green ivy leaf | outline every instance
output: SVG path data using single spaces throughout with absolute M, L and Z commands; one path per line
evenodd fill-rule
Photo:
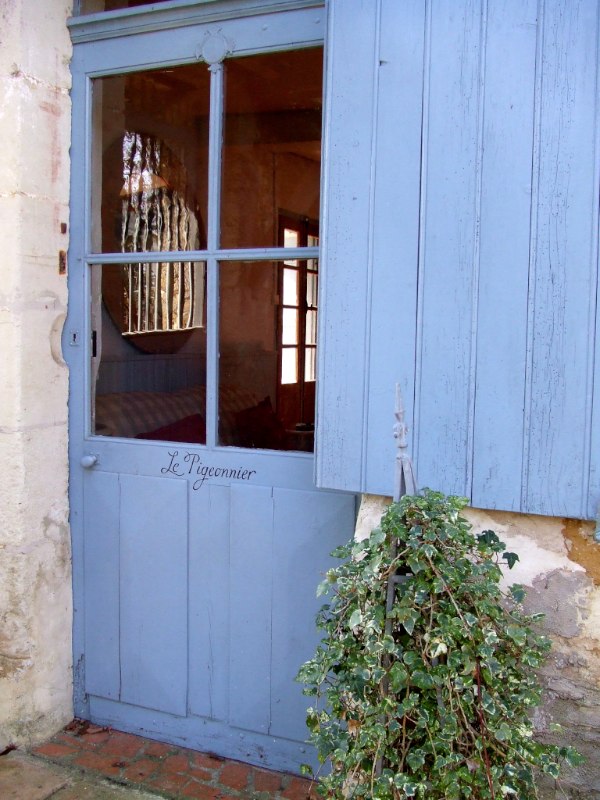
M 517 645 L 522 646 L 526 644 L 527 638 L 527 634 L 526 630 L 522 627 L 517 625 L 508 625 L 506 629 L 507 634 Z
M 499 538 L 495 532 L 490 530 L 486 530 L 476 536 L 479 543 L 488 547 L 492 547 L 500 543 Z
M 422 750 L 413 750 L 407 755 L 406 760 L 413 772 L 416 772 L 421 767 L 425 764 L 425 757 Z
M 433 687 L 433 681 L 431 676 L 426 672 L 422 670 L 415 670 L 410 677 L 411 683 L 422 689 L 427 689 Z
M 510 741 L 512 737 L 511 729 L 508 724 L 504 722 L 496 729 L 495 734 L 495 738 L 499 741 Z
M 522 585 L 515 584 L 511 586 L 510 585 L 509 589 L 512 596 L 515 601 L 520 604 L 525 599 L 526 593 Z
M 356 628 L 361 624 L 363 620 L 363 616 L 360 609 L 355 609 L 352 613 L 349 620 L 348 624 L 350 628 Z
M 509 568 L 512 569 L 519 560 L 519 556 L 515 553 L 511 552 L 503 552 L 503 558 L 506 562 Z

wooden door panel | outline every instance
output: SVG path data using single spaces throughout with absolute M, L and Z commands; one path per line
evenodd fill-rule
M 230 513 L 230 556 L 231 574 L 229 590 L 230 618 L 229 696 L 230 700 L 229 723 L 239 728 L 267 733 L 270 725 L 270 702 L 271 616 L 272 612 L 271 579 L 273 564 L 273 491 L 271 487 L 244 487 L 232 486 Z
M 331 551 L 348 540 L 348 533 L 354 525 L 354 497 L 336 493 L 274 489 L 274 522 L 273 561 L 276 566 L 272 575 L 272 599 L 273 613 L 272 634 L 271 717 L 270 734 L 302 742 L 307 736 L 305 718 L 310 699 L 302 694 L 302 686 L 294 680 L 300 665 L 312 655 L 321 636 L 315 625 L 315 616 L 323 600 L 316 597 L 316 588 L 327 570 L 335 562 L 330 556 Z
M 120 569 L 121 623 L 120 640 L 121 662 L 121 701 L 185 716 L 187 699 L 187 481 L 121 475 L 120 480 L 121 489 L 120 528 Z
M 207 486 L 204 491 L 192 493 L 190 497 L 190 565 L 189 601 L 190 605 L 189 680 L 190 714 L 217 720 L 227 720 L 229 712 L 229 632 L 230 530 L 230 486 Z
M 85 691 L 89 694 L 116 700 L 120 694 L 119 595 L 119 475 L 97 471 L 97 474 L 85 473 L 84 486 L 84 507 L 83 514 L 85 530 L 84 564 L 85 584 Z

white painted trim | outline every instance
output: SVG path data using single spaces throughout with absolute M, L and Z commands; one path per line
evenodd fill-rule
M 84 43 L 161 30 L 173 29 L 195 24 L 215 22 L 225 20 L 300 9 L 319 8 L 324 6 L 324 0 L 173 0 L 160 5 L 91 14 L 71 18 L 68 22 L 72 40 L 74 44 Z

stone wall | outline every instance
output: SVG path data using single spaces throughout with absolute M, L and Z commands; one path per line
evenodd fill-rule
M 0 462 L 2 466 L 0 548 L 0 750 L 10 742 L 19 744 L 38 740 L 50 734 L 71 717 L 71 577 L 67 490 L 67 371 L 61 356 L 60 339 L 67 297 L 64 253 L 68 246 L 69 146 L 70 129 L 70 41 L 65 23 L 71 9 L 71 0 L 0 0 L 0 239 L 2 247 L 0 298 Z
M 585 764 L 563 775 L 559 783 L 549 782 L 544 784 L 541 796 L 548 800 L 600 799 L 600 759 L 596 756 L 600 742 L 600 546 L 593 539 L 594 527 L 592 523 L 566 519 L 467 509 L 465 515 L 476 533 L 489 529 L 496 531 L 509 550 L 518 553 L 520 560 L 506 576 L 506 583 L 520 583 L 528 589 L 524 609 L 529 613 L 544 612 L 543 631 L 553 639 L 553 648 L 540 676 L 545 690 L 543 704 L 536 710 L 534 721 L 541 737 L 548 741 L 575 746 L 586 759 Z M 365 494 L 362 500 L 356 531 L 357 538 L 364 538 L 378 523 L 389 499 Z M 564 728 L 559 735 L 549 733 L 551 723 L 558 723 Z
M 65 22 L 70 12 L 71 0 L 0 0 L 0 240 L 2 244 L 2 283 L 0 287 L 0 444 L 2 525 L 0 529 L 0 751 L 10 742 L 27 743 L 45 738 L 70 719 L 72 712 L 71 640 L 71 585 L 67 490 L 67 371 L 61 356 L 60 338 L 66 307 L 66 277 L 62 253 L 67 251 L 70 110 L 69 89 L 70 42 Z M 562 787 L 546 786 L 545 797 L 600 798 L 600 761 L 594 757 L 600 738 L 600 547 L 594 543 L 591 523 L 469 509 L 468 515 L 476 530 L 492 528 L 521 559 L 509 578 L 528 587 L 527 608 L 546 613 L 544 627 L 554 640 L 554 648 L 542 674 L 546 689 L 545 702 L 535 715 L 540 732 L 548 731 L 551 721 L 564 725 L 563 740 L 574 744 L 587 758 L 586 764 L 563 779 Z M 357 532 L 367 533 L 378 523 L 386 498 L 364 497 Z

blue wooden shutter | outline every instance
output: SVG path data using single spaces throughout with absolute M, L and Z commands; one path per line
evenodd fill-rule
M 600 162 L 597 46 L 600 8 L 594 0 L 439 3 L 432 0 L 349 2 L 336 0 L 329 5 L 320 357 L 316 479 L 321 486 L 386 494 L 392 493 L 394 446 L 392 432 L 395 381 L 401 382 L 412 430 L 411 446 L 420 485 L 467 496 L 475 506 L 574 517 L 594 517 L 600 498 L 600 402 L 593 403 L 594 386 L 600 386 L 597 289 Z
M 417 272 L 422 92 L 423 84 L 424 0 L 339 1 L 330 2 L 326 50 L 327 60 L 324 158 L 323 261 L 321 283 L 323 310 L 320 318 L 317 449 L 317 484 L 355 491 L 390 493 L 394 459 L 394 443 L 390 437 L 396 380 L 400 380 L 411 414 L 415 353 L 415 321 Z

